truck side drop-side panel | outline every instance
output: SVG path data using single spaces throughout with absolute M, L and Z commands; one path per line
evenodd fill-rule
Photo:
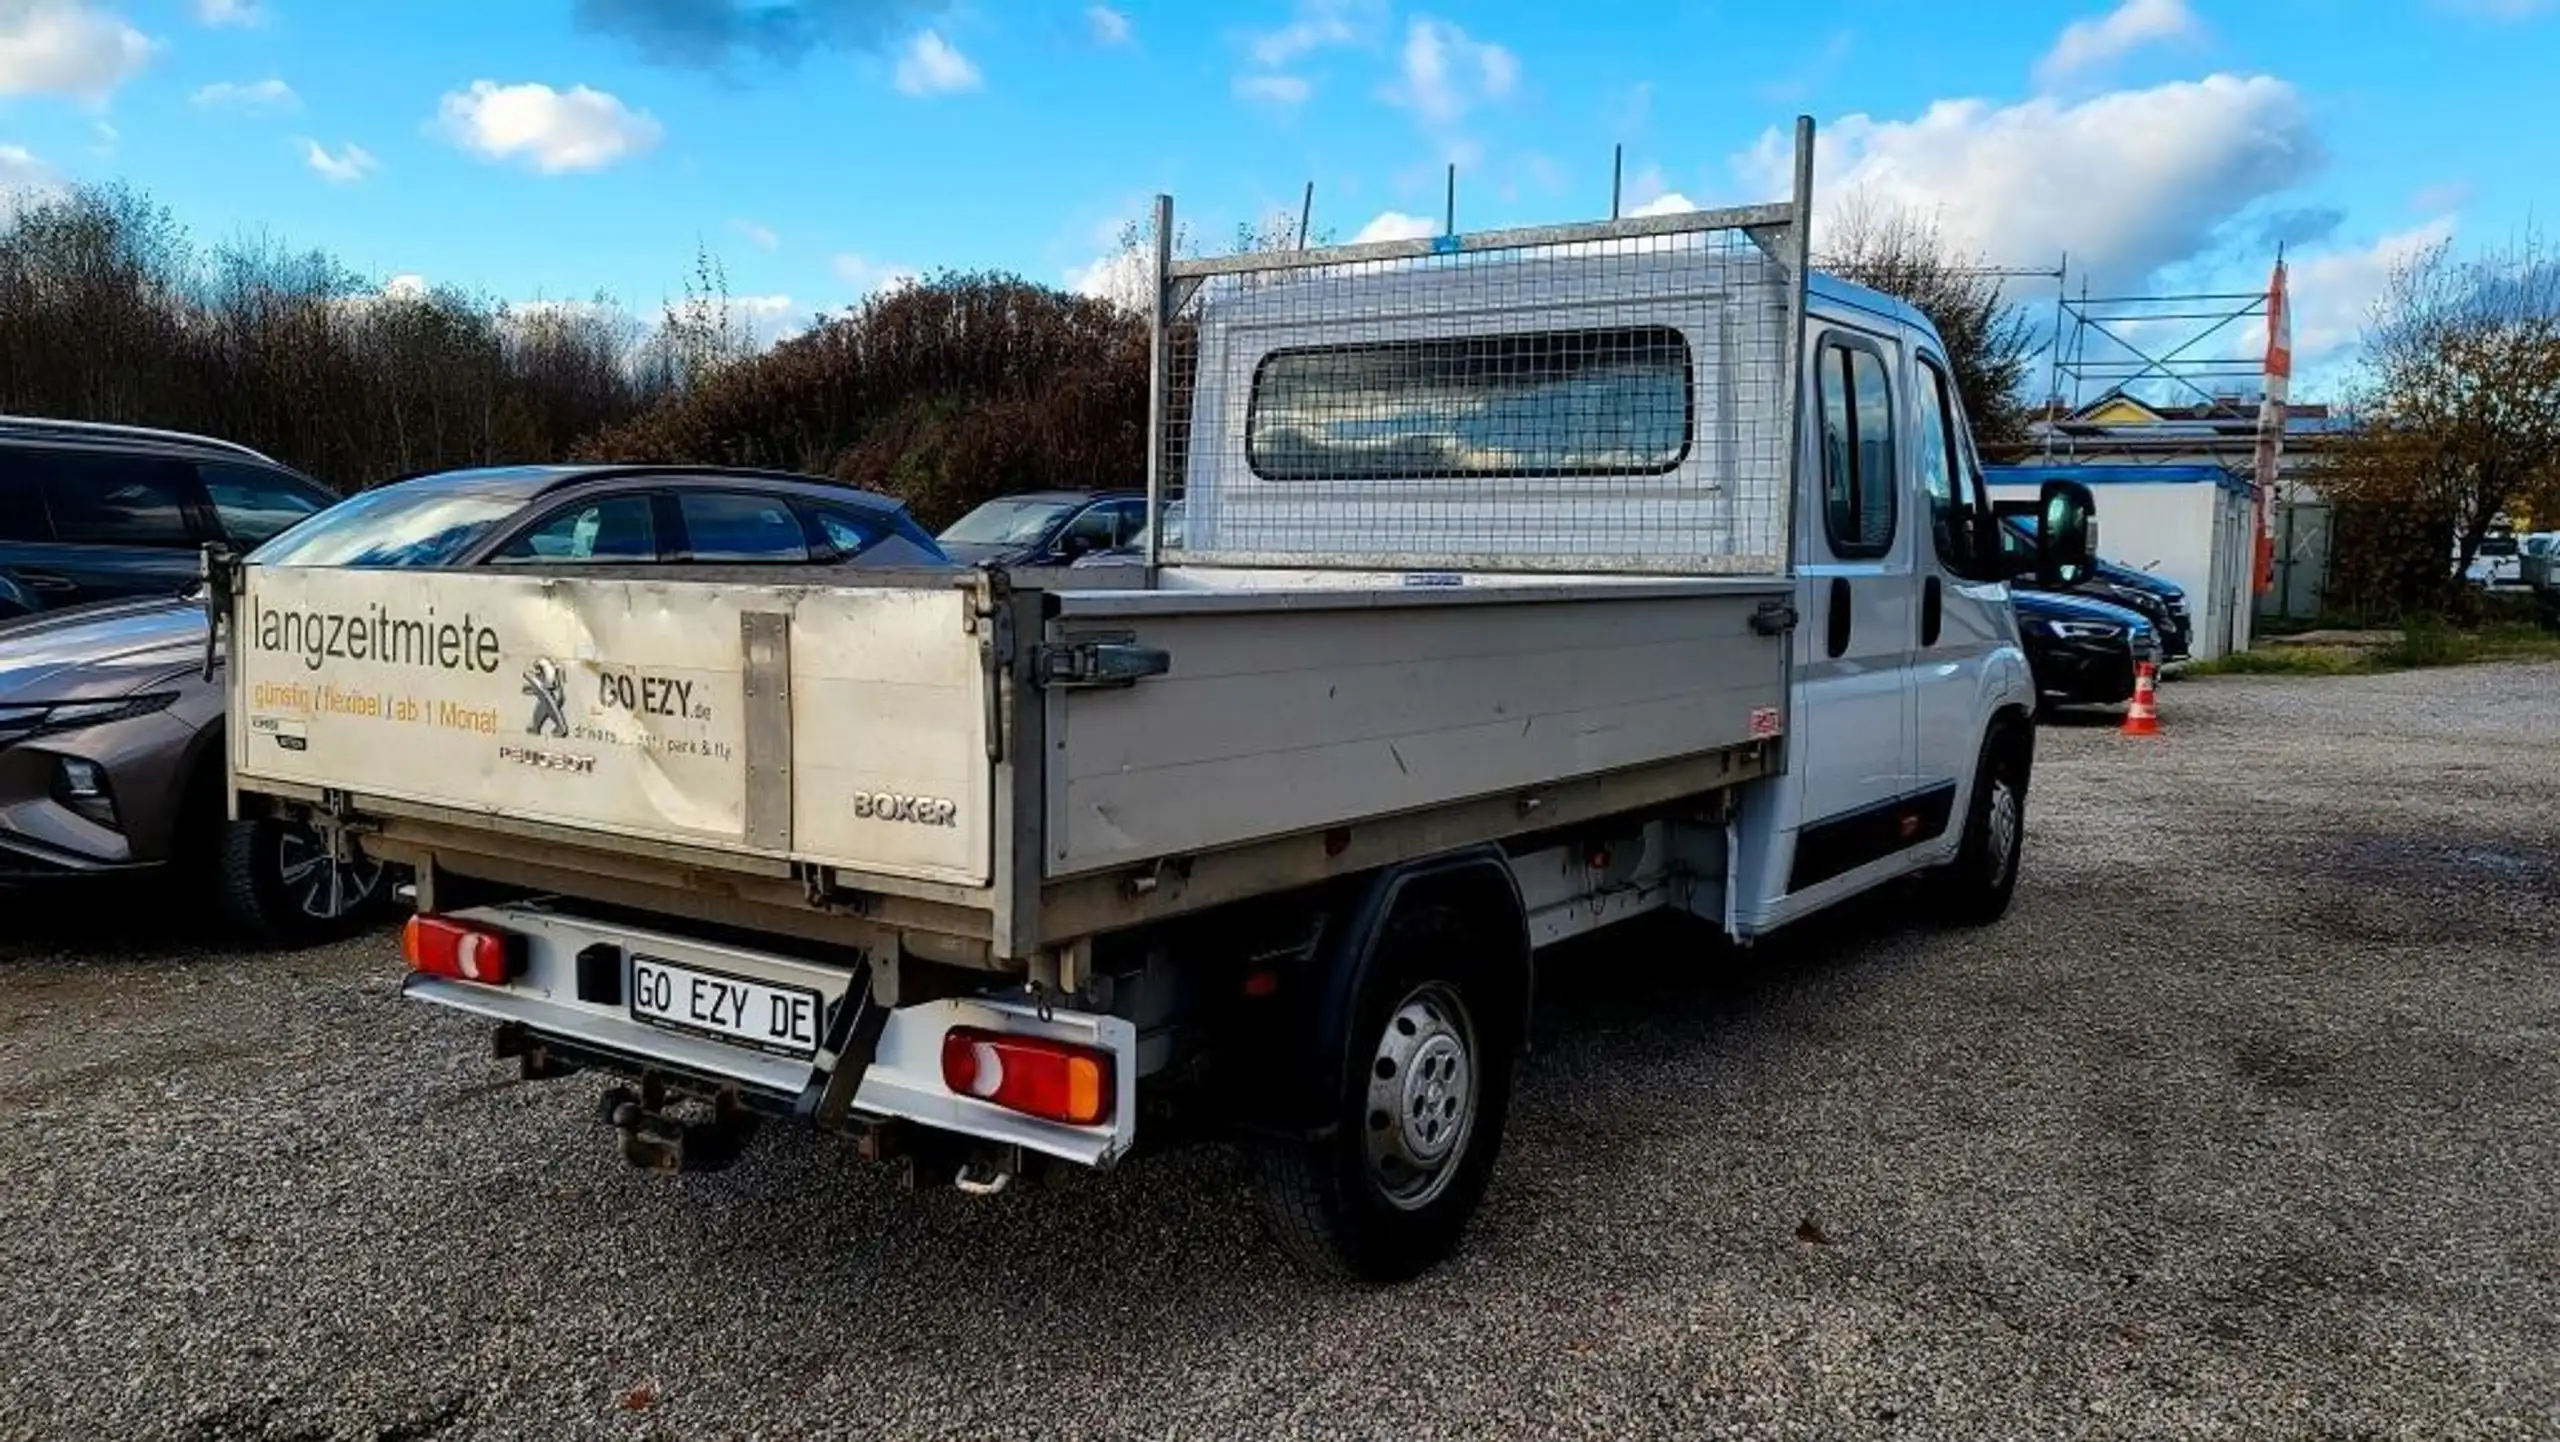
M 1695 581 L 1636 588 L 1547 589 L 1541 599 L 1332 593 L 1301 594 L 1287 611 L 1218 608 L 1216 596 L 1069 595 L 1054 635 L 1126 633 L 1168 657 L 1168 672 L 1125 687 L 1051 692 L 1046 874 L 1056 877 L 1405 813 L 1770 740 L 1778 734 L 1785 681 L 1784 641 L 1754 629 L 1758 608 L 1786 588 Z

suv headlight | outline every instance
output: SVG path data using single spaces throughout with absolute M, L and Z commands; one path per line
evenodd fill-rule
M 54 703 L 0 705 L 0 746 L 90 726 L 142 716 L 166 709 L 178 697 L 176 692 L 155 692 L 108 700 Z
M 2098 640 L 2114 638 L 2124 634 L 2124 627 L 2111 622 L 2095 621 L 2067 620 L 2063 621 L 2046 621 L 2041 623 L 2050 634 L 2063 639 L 2080 640 Z

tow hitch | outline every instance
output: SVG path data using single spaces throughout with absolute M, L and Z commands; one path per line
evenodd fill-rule
M 617 1085 L 604 1092 L 599 1107 L 601 1120 L 616 1132 L 624 1158 L 633 1165 L 662 1173 L 719 1171 L 732 1164 L 754 1136 L 760 1119 L 738 1104 L 733 1094 L 725 1091 L 711 1100 L 711 1115 L 706 1121 L 670 1116 L 663 1087 L 653 1079 L 644 1079 L 638 1089 Z

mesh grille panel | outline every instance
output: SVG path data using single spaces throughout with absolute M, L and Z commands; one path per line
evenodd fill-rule
M 1161 485 L 1181 509 L 1160 547 L 1170 562 L 1351 568 L 1766 573 L 1784 569 L 1788 518 L 1786 343 L 1793 299 L 1787 269 L 1742 227 L 1698 218 L 1688 230 L 1587 228 L 1174 267 L 1162 346 Z

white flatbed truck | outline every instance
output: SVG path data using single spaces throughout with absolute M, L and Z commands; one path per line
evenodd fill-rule
M 527 1077 L 606 1073 L 604 1117 L 633 1161 L 662 1169 L 726 1165 L 759 1123 L 784 1119 L 851 1134 L 872 1157 L 983 1192 L 1046 1160 L 1106 1168 L 1141 1144 L 1208 1135 L 1248 1143 L 1263 1161 L 1275 1234 L 1304 1260 L 1369 1279 L 1411 1276 L 1453 1247 L 1491 1172 L 1547 946 L 1653 910 L 1683 910 L 1743 940 L 1895 879 L 1925 872 L 1930 901 L 1974 920 L 1999 914 L 2017 878 L 2034 709 L 1988 500 L 1937 336 L 1908 306 L 1810 273 L 1811 127 L 1801 121 L 1792 199 L 1724 211 L 1209 260 L 1156 256 L 1150 503 L 1185 502 L 1181 543 L 1123 571 L 851 573 L 822 585 L 743 569 L 344 570 L 245 565 L 227 577 L 235 812 L 291 816 L 415 876 L 406 995 L 486 1018 Z M 2089 558 L 2089 494 L 2059 482 L 2041 498 L 2039 569 L 2068 578 Z

